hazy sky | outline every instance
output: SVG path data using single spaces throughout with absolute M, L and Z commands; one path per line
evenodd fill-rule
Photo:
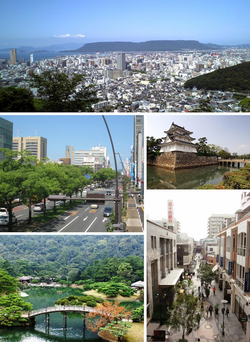
M 146 131 L 146 136 L 152 136 L 155 138 L 161 138 L 167 135 L 163 132 L 168 130 L 173 122 L 178 125 L 194 133 L 190 136 L 196 139 L 193 143 L 198 142 L 198 138 L 207 137 L 207 144 L 213 144 L 221 146 L 223 148 L 228 148 L 231 153 L 237 152 L 239 154 L 250 153 L 250 137 L 249 133 L 250 121 L 250 115 L 192 115 L 182 114 L 168 115 L 148 115 L 145 123 Z
M 102 146 L 107 147 L 107 154 L 110 158 L 112 167 L 114 167 L 112 147 L 110 141 L 107 129 L 103 119 L 101 115 L 90 115 L 1 115 L 2 118 L 13 122 L 13 136 L 17 138 L 17 132 L 19 128 L 19 136 L 34 136 L 37 128 L 37 136 L 41 136 L 47 139 L 48 156 L 52 161 L 60 158 L 65 157 L 65 151 L 66 145 L 74 146 L 75 151 L 80 150 L 88 150 L 95 146 Z M 119 152 L 123 162 L 130 157 L 130 149 L 133 144 L 134 120 L 134 115 L 105 115 L 105 116 L 113 141 L 116 154 Z M 118 169 L 122 169 L 119 156 L 117 156 L 117 165 Z
M 239 190 L 148 190 L 146 199 L 145 200 L 145 211 L 148 219 L 154 220 L 158 219 L 167 218 L 167 200 L 173 200 L 174 206 L 174 216 L 181 224 L 181 232 L 186 233 L 191 237 L 192 237 L 196 240 L 207 237 L 207 222 L 209 217 L 213 214 L 233 214 L 241 207 L 241 195 L 243 191 Z
M 197 40 L 203 43 L 232 44 L 250 43 L 249 24 L 250 2 L 246 0 L 211 0 L 207 2 L 195 0 L 141 0 L 120 2 L 115 0 L 70 0 L 52 0 L 48 1 L 40 0 L 2 0 L 0 15 L 0 46 L 15 47 L 22 45 L 31 45 L 36 47 L 67 42 L 78 42 L 84 44 L 88 42 L 105 41 L 137 41 L 171 39 Z

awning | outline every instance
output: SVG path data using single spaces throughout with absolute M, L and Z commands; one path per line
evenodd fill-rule
M 218 263 L 217 265 L 216 265 L 212 268 L 212 272 L 215 272 L 219 267 Z
M 173 269 L 175 270 L 171 270 L 169 274 L 167 274 L 165 278 L 161 279 L 159 286 L 172 286 L 176 285 L 180 278 L 180 277 L 184 271 L 184 269 Z

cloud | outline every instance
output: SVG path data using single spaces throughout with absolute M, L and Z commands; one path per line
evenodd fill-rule
M 66 35 L 53 35 L 53 37 L 60 38 L 84 38 L 85 36 L 86 35 L 78 34 L 74 35 L 68 34 L 64 34 Z
M 246 145 L 242 144 L 243 145 L 238 146 L 237 151 L 239 153 L 250 153 L 250 145 Z

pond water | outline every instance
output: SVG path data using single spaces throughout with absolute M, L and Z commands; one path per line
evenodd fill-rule
M 215 185 L 219 184 L 222 180 L 223 175 L 227 172 L 237 170 L 236 168 L 232 168 L 223 166 L 216 165 L 208 166 L 190 169 L 183 169 L 174 171 L 156 167 L 152 166 L 147 166 L 147 189 L 195 189 L 203 185 L 207 184 L 211 184 Z
M 0 342 L 44 342 L 65 341 L 72 342 L 87 341 L 92 342 L 103 341 L 97 334 L 87 329 L 83 330 L 83 318 L 82 314 L 72 313 L 67 313 L 67 329 L 63 329 L 63 314 L 59 313 L 50 314 L 50 326 L 48 330 L 45 329 L 44 315 L 36 316 L 36 323 L 34 327 L 22 328 L 1 329 L 1 333 Z M 44 307 L 53 306 L 55 301 L 60 298 L 66 297 L 70 295 L 82 295 L 82 290 L 69 288 L 36 288 L 38 287 L 23 291 L 30 296 L 22 298 L 33 305 L 33 309 L 46 308 Z M 129 302 L 125 305 L 129 309 L 139 306 L 133 302 Z M 62 293 L 58 293 L 58 291 L 62 291 Z

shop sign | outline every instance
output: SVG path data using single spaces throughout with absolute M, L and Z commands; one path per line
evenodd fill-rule
M 220 267 L 224 268 L 223 267 L 223 257 L 220 257 Z
M 228 275 L 232 275 L 232 262 L 229 262 L 228 269 Z
M 218 264 L 219 260 L 219 254 L 217 254 L 216 257 L 216 261 Z
M 247 322 L 247 317 L 240 317 L 239 320 L 241 322 Z

